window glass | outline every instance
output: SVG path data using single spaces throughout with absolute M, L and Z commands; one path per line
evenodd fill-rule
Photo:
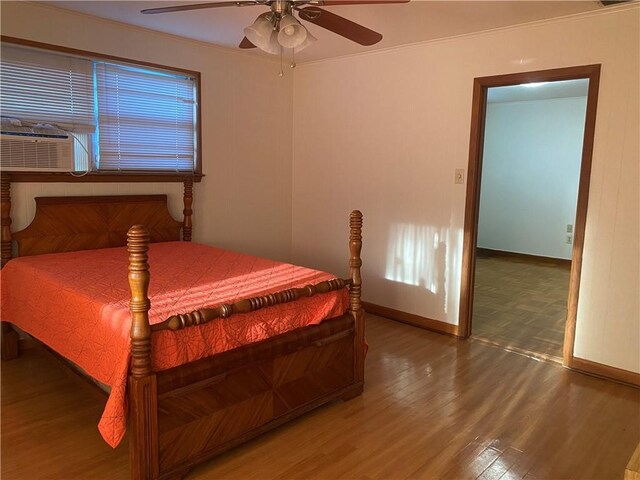
M 33 133 L 46 136 L 48 129 L 57 135 L 62 132 L 72 136 L 74 160 L 77 171 L 156 173 L 155 172 L 196 172 L 197 119 L 196 78 L 182 73 L 65 54 L 38 49 L 3 43 L 0 70 L 2 133 L 23 136 Z

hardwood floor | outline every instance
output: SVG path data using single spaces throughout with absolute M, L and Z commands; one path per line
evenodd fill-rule
M 640 390 L 594 378 L 476 341 L 463 341 L 370 315 L 367 322 L 368 351 L 365 394 L 348 402 L 337 401 L 192 470 L 187 479 L 324 479 L 347 478 L 372 479 L 621 479 L 626 465 L 640 439 Z M 19 359 L 2 363 L 1 396 L 1 475 L 3 480 L 68 479 L 125 479 L 128 475 L 126 443 L 113 451 L 101 440 L 96 427 L 104 399 L 94 388 L 58 363 L 49 353 L 39 347 L 24 351 Z
M 479 253 L 476 262 L 476 269 L 472 327 L 472 336 L 505 347 L 561 362 L 566 316 L 570 266 L 530 259 L 514 258 L 484 255 Z

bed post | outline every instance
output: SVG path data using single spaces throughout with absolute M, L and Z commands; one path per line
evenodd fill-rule
M 148 316 L 150 305 L 148 297 L 148 287 L 150 278 L 147 253 L 150 233 L 141 225 L 133 225 L 127 233 L 127 241 L 129 256 L 129 271 L 128 276 L 131 292 L 130 308 L 132 321 L 131 328 L 131 362 L 129 380 L 129 441 L 131 472 L 131 480 L 152 480 L 157 478 L 159 473 L 157 395 L 157 386 L 156 375 L 152 373 L 151 358 L 151 331 Z
M 0 251 L 1 266 L 3 267 L 12 257 L 11 214 L 11 197 L 10 193 L 11 185 L 11 177 L 5 173 L 0 179 L 1 190 L 0 197 L 0 225 L 1 230 L 0 235 L 1 244 Z M 10 360 L 18 357 L 18 337 L 17 333 L 8 322 L 1 322 L 1 356 L 2 360 Z
M 183 241 L 191 241 L 192 237 L 192 218 L 193 210 L 192 212 L 193 190 L 193 178 L 189 177 L 184 180 L 184 185 L 183 202 L 184 206 L 183 215 L 184 215 L 182 236 Z
M 362 240 L 362 213 L 355 209 L 350 216 L 350 238 L 349 242 L 350 256 L 350 276 L 352 283 L 349 290 L 350 302 L 350 313 L 354 319 L 355 323 L 354 350 L 354 380 L 359 385 L 359 389 L 353 393 L 356 395 L 362 392 L 364 377 L 364 347 L 365 343 L 364 332 L 364 312 L 361 306 L 361 270 L 362 262 L 361 258 Z
M 11 212 L 11 179 L 9 175 L 3 174 L 0 180 L 1 190 L 0 198 L 1 220 L 1 264 L 2 268 L 12 257 Z

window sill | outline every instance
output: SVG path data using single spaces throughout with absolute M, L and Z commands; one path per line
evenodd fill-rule
M 73 183 L 98 183 L 102 182 L 121 183 L 163 182 L 183 182 L 185 179 L 192 178 L 194 182 L 200 182 L 204 175 L 200 173 L 159 173 L 161 172 L 149 173 L 132 172 L 130 173 L 103 173 L 93 172 L 80 176 L 75 176 L 65 172 L 2 172 L 2 176 L 13 182 L 50 182 Z

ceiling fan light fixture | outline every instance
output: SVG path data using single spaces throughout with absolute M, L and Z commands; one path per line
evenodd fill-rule
M 277 54 L 282 52 L 282 48 L 302 50 L 317 40 L 293 16 L 294 11 L 301 19 L 337 34 L 363 46 L 373 45 L 381 41 L 383 37 L 381 34 L 324 9 L 319 6 L 383 4 L 398 4 L 407 3 L 412 0 L 233 0 L 202 3 L 145 9 L 140 12 L 146 14 L 157 14 L 223 7 L 259 6 L 268 7 L 270 11 L 259 16 L 252 25 L 244 29 L 245 36 L 238 46 L 242 49 L 259 48 L 265 52 Z M 604 4 L 631 0 L 600 0 Z
M 274 32 L 274 27 L 271 13 L 266 13 L 259 16 L 252 25 L 245 28 L 244 33 L 246 37 L 252 44 L 261 49 L 267 51 L 271 42 L 273 35 L 277 32 Z
M 281 46 L 278 40 L 278 32 L 274 30 L 271 34 L 269 41 L 265 48 L 260 48 L 265 52 L 276 55 L 281 53 Z
M 286 48 L 299 48 L 305 41 L 308 34 L 307 29 L 303 26 L 291 15 L 285 13 L 282 17 L 279 24 L 280 28 L 278 34 L 278 40 L 279 44 Z
M 315 37 L 307 30 L 307 35 L 305 40 L 300 46 L 296 47 L 296 51 L 299 52 L 303 50 L 309 46 L 317 41 L 317 38 Z

